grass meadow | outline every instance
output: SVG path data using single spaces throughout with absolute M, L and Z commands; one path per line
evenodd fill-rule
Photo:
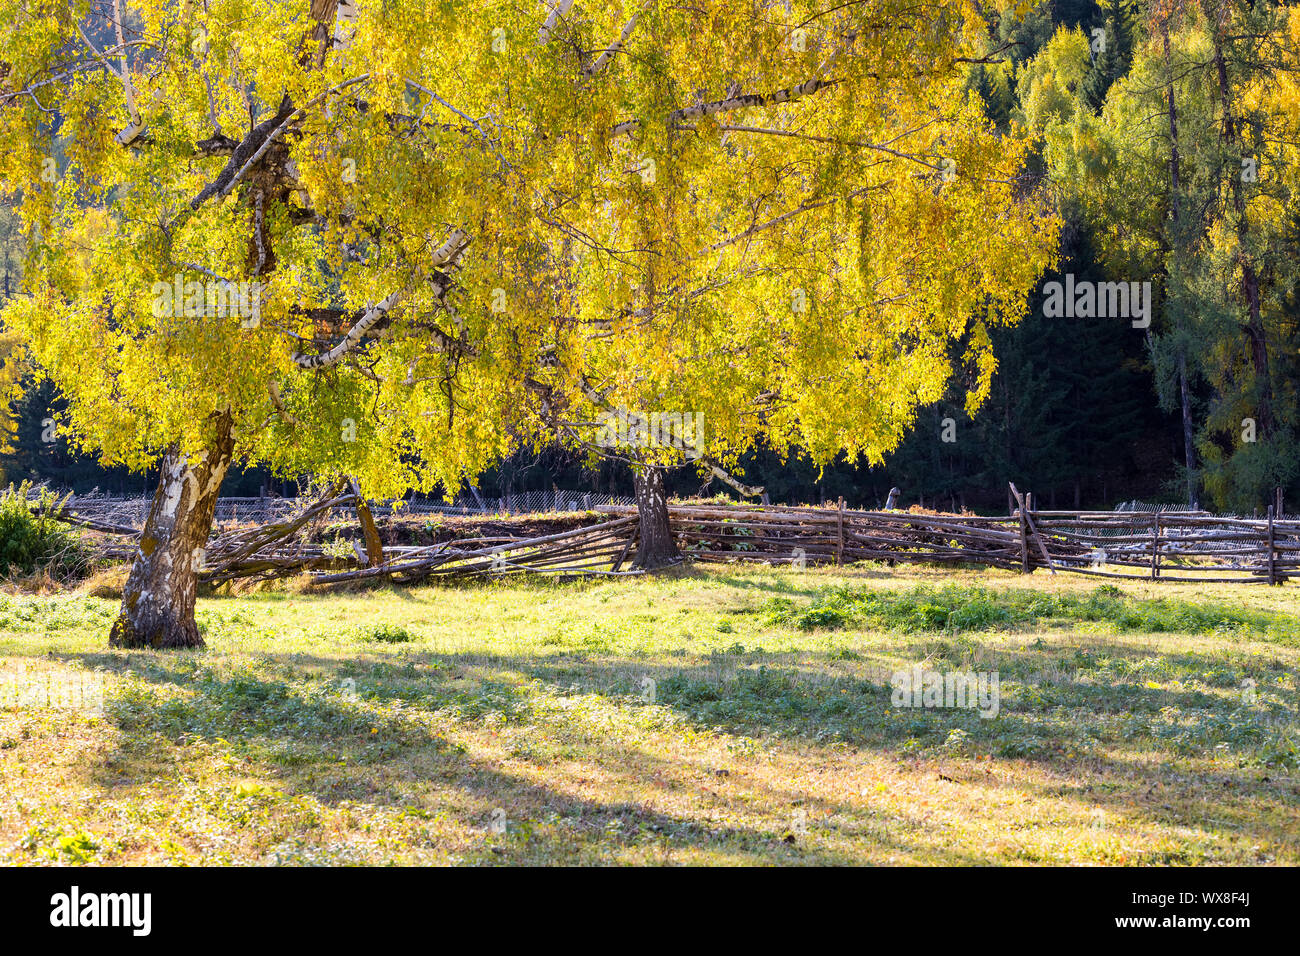
M 105 646 L 118 601 L 87 592 L 0 595 L 0 862 L 7 864 L 1174 864 L 1300 864 L 1300 589 L 1131 583 L 1111 587 L 1083 577 L 861 566 L 803 571 L 713 564 L 646 578 L 561 581 L 522 578 L 470 585 L 323 592 L 300 588 L 200 598 L 198 617 L 208 648 L 198 653 L 111 652 Z M 890 675 L 917 664 L 930 671 L 996 673 L 1001 703 L 991 719 L 970 708 L 896 706 Z M 50 689 L 81 687 L 77 707 Z

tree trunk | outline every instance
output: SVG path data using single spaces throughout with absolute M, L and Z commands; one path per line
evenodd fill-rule
M 1241 287 L 1247 309 L 1246 335 L 1250 361 L 1255 374 L 1254 388 L 1256 401 L 1259 438 L 1265 441 L 1271 438 L 1275 429 L 1273 397 L 1266 331 L 1262 319 L 1258 272 L 1250 254 L 1248 237 L 1250 225 L 1242 175 L 1234 174 L 1229 179 L 1232 188 L 1238 241 L 1237 257 L 1242 273 Z M 1223 45 L 1230 12 L 1228 3 L 1220 3 L 1216 11 L 1218 27 L 1214 32 L 1214 59 L 1222 106 L 1223 140 L 1230 147 L 1241 147 L 1241 139 L 1233 108 L 1232 91 Z M 1276 487 L 1270 490 L 1271 495 L 1276 496 Z
M 357 481 L 354 477 L 351 481 L 351 486 L 356 498 L 356 509 L 361 526 L 367 562 L 367 567 L 377 567 L 383 564 L 384 556 L 381 538 L 368 503 L 362 493 Z
M 645 465 L 634 470 L 635 492 L 639 517 L 639 543 L 634 565 L 647 571 L 680 562 L 681 558 L 671 533 L 665 486 L 665 470 L 662 466 Z
M 1189 384 L 1186 357 L 1180 346 L 1179 361 L 1179 381 L 1183 439 L 1187 485 L 1187 503 L 1189 508 L 1196 508 L 1198 504 L 1197 498 L 1198 482 L 1196 470 L 1196 456 Z
M 1250 353 L 1249 357 L 1256 376 L 1257 414 L 1260 434 L 1263 439 L 1271 438 L 1274 430 L 1273 402 L 1267 340 L 1262 318 L 1258 275 L 1253 262 L 1245 251 L 1248 247 L 1249 221 L 1241 176 L 1230 177 L 1237 217 L 1236 229 L 1239 242 L 1238 258 L 1242 273 L 1241 287 L 1247 306 L 1246 334 Z M 1224 138 L 1229 144 L 1236 145 L 1238 140 L 1231 104 L 1231 92 L 1222 48 L 1216 40 L 1215 57 L 1223 107 Z
M 1181 179 L 1178 124 L 1168 20 L 1162 26 L 1162 42 L 1165 65 L 1168 72 L 1167 111 L 1170 142 L 1170 208 L 1173 225 L 1173 236 L 1177 238 L 1181 211 Z M 1196 508 L 1198 483 L 1186 348 L 1185 341 L 1178 344 L 1178 370 L 1188 508 Z M 1175 252 L 1172 240 L 1170 244 L 1171 255 Z
M 204 646 L 195 621 L 196 586 L 221 484 L 232 458 L 233 440 L 229 416 L 218 419 L 214 443 L 193 466 L 178 452 L 167 453 L 163 461 L 161 477 L 124 592 L 121 610 L 110 634 L 109 646 L 128 648 L 195 648 Z

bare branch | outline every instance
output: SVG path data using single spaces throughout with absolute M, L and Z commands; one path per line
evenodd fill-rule
M 298 422 L 297 418 L 287 411 L 283 403 L 281 391 L 277 383 L 273 381 L 268 384 L 269 396 L 274 406 L 281 417 L 286 423 L 292 426 L 296 426 Z
M 743 94 L 728 97 L 722 100 L 679 109 L 668 115 L 669 125 L 676 125 L 698 119 L 704 116 L 733 111 L 749 107 L 762 107 L 793 102 L 837 85 L 839 81 L 814 78 L 802 83 L 766 94 Z M 630 134 L 640 126 L 640 120 L 628 120 L 613 127 L 612 134 L 616 136 Z
M 844 140 L 799 132 L 742 125 L 720 125 L 719 130 L 726 132 L 745 132 L 794 138 L 877 151 L 914 162 L 936 171 L 943 172 L 943 167 L 930 163 L 916 155 L 892 149 L 886 145 L 857 140 Z
M 120 74 L 126 97 L 129 118 L 131 125 L 135 130 L 125 142 L 130 142 L 143 128 L 136 105 L 133 84 L 131 79 L 123 29 L 123 14 L 124 0 L 114 0 L 114 21 L 115 33 L 118 46 L 121 50 L 120 61 Z M 127 135 L 126 131 L 118 137 Z
M 121 0 L 114 0 L 115 12 L 114 24 L 116 31 L 117 45 L 116 49 L 120 52 L 120 70 L 115 70 L 104 53 L 96 48 L 79 23 L 75 24 L 78 32 L 86 45 L 110 75 L 118 79 L 123 86 L 128 113 L 128 126 L 118 133 L 114 140 L 125 147 L 138 138 L 144 129 L 136 106 L 133 87 L 130 77 L 125 43 L 121 23 Z
M 375 326 L 385 319 L 405 295 L 405 290 L 397 290 L 377 305 L 369 307 L 351 327 L 341 341 L 324 353 L 309 355 L 305 353 L 294 353 L 293 361 L 301 368 L 310 370 L 333 366 L 358 347 Z M 449 237 L 432 255 L 431 262 L 435 269 L 449 263 L 454 263 L 469 245 L 470 239 L 468 233 L 459 228 L 453 230 Z M 440 346 L 446 349 L 455 347 L 453 340 L 434 327 Z M 440 297 L 446 293 L 450 278 L 435 287 Z
M 707 465 L 713 475 L 727 484 L 744 497 L 761 497 L 765 492 L 765 486 L 750 486 L 742 483 L 710 458 L 702 458 L 703 463 Z

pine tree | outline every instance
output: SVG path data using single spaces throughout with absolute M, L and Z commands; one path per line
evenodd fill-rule
M 1132 62 L 1133 46 L 1133 28 L 1132 13 L 1123 0 L 1109 0 L 1106 6 L 1103 26 L 1093 28 L 1103 30 L 1094 44 L 1094 57 L 1092 66 L 1084 82 L 1084 99 L 1092 110 L 1099 112 L 1112 85 L 1128 73 Z M 1101 49 L 1096 49 L 1099 41 Z

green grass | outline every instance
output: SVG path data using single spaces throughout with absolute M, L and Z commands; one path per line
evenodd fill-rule
M 810 603 L 798 603 L 789 598 L 770 598 L 763 607 L 768 623 L 792 625 L 802 630 L 837 629 L 858 625 L 906 632 L 977 631 L 1044 624 L 1069 625 L 1103 625 L 1107 633 L 1188 633 L 1251 634 L 1274 643 L 1300 644 L 1300 622 L 1293 614 L 1271 613 L 1179 598 L 1132 599 L 1114 585 L 1101 585 L 1089 593 L 1046 594 L 1035 590 L 950 585 L 945 587 L 921 586 L 899 593 L 858 586 L 835 586 L 820 591 Z
M 197 653 L 109 652 L 105 643 L 117 604 L 76 594 L 0 597 L 0 687 L 103 683 L 102 714 L 42 705 L 0 706 L 0 862 L 24 863 L 1068 863 L 1219 864 L 1300 863 L 1300 699 L 1296 589 L 1126 584 L 1122 590 L 1075 577 L 861 567 L 807 571 L 712 566 L 642 580 L 536 581 L 332 594 L 271 593 L 200 600 L 198 619 L 209 649 Z M 937 672 L 997 672 L 1001 696 L 997 717 L 987 720 L 971 709 L 895 707 L 891 676 L 916 664 Z

